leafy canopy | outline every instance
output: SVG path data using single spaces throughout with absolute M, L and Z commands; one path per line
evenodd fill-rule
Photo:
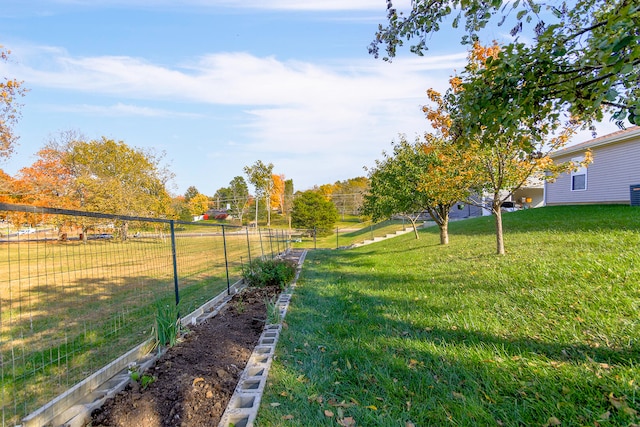
M 397 50 L 406 41 L 411 42 L 410 51 L 422 56 L 427 49 L 430 35 L 440 30 L 440 26 L 452 18 L 451 25 L 457 28 L 462 22 L 467 33 L 461 37 L 462 43 L 471 45 L 478 41 L 481 30 L 496 20 L 498 25 L 516 20 L 510 34 L 515 36 L 527 31 L 533 34 L 532 43 L 524 43 L 517 38 L 505 46 L 500 55 L 487 62 L 473 89 L 465 87 L 471 94 L 466 101 L 476 110 L 476 120 L 472 126 L 495 126 L 496 122 L 508 127 L 514 115 L 507 110 L 515 107 L 526 116 L 553 114 L 557 119 L 563 111 L 572 118 L 588 122 L 603 119 L 603 111 L 609 111 L 622 127 L 625 121 L 640 125 L 640 4 L 635 0 L 577 0 L 569 4 L 562 1 L 540 2 L 533 0 L 522 1 L 482 0 L 414 0 L 408 14 L 395 10 L 392 0 L 387 0 L 388 20 L 386 27 L 381 25 L 368 51 L 378 58 L 383 45 L 389 60 L 396 56 Z M 480 91 L 480 85 L 492 84 Z
M 311 230 L 315 229 L 318 236 L 322 236 L 330 234 L 338 219 L 338 213 L 334 204 L 316 191 L 308 190 L 304 192 L 297 193 L 294 199 L 291 217 L 293 227 L 303 228 Z

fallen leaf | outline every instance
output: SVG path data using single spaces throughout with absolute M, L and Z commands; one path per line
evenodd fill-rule
M 294 419 L 294 416 L 290 414 L 286 415 L 281 418 L 284 420 L 290 420 Z
M 352 366 L 348 359 L 346 359 L 346 365 L 348 369 L 352 369 Z
M 405 427 L 416 427 L 415 424 L 409 421 L 405 423 Z
M 351 417 L 348 417 L 338 420 L 338 424 L 344 427 L 355 427 L 356 425 L 355 420 Z
M 600 421 L 605 421 L 609 419 L 611 415 L 611 413 L 612 412 L 608 411 L 606 412 L 600 416 Z
M 370 409 L 376 411 L 378 408 L 374 405 L 368 405 L 370 406 L 366 406 L 365 408 Z
M 557 418 L 552 416 L 548 420 L 546 426 L 557 426 L 561 425 L 561 421 Z
M 626 406 L 623 399 L 616 398 L 613 394 L 614 393 L 610 393 L 608 397 L 609 401 L 614 408 L 619 410 Z
M 452 392 L 454 398 L 462 400 L 463 400 L 467 399 L 465 397 L 462 393 Z
M 635 417 L 638 413 L 638 411 L 628 406 L 625 406 L 623 409 L 622 408 L 623 412 L 630 416 Z
M 328 417 L 334 417 L 334 413 L 333 412 L 329 410 L 325 410 L 324 413 L 325 416 Z
M 275 407 L 277 407 L 281 405 L 281 404 L 277 402 L 274 402 L 270 403 L 270 406 Z
M 195 385 L 200 382 L 204 382 L 204 379 L 202 377 L 198 377 L 193 380 L 192 386 L 196 386 Z

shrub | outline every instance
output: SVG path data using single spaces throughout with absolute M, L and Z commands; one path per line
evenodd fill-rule
M 273 259 L 256 259 L 243 269 L 243 276 L 248 285 L 257 287 L 274 286 L 278 286 L 281 290 L 294 279 L 296 270 L 296 263 L 289 260 Z

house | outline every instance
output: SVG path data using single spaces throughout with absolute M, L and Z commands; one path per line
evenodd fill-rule
M 587 150 L 591 151 L 593 159 L 592 163 L 585 167 L 579 167 L 568 173 L 563 173 L 553 182 L 546 182 L 544 190 L 545 205 L 590 204 L 630 204 L 633 186 L 640 186 L 640 125 L 577 144 L 552 153 L 550 158 L 559 163 L 573 161 L 577 165 L 583 160 Z

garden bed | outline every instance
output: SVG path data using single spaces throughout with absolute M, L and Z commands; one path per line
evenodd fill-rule
M 233 393 L 240 376 L 265 326 L 266 314 L 266 301 L 280 293 L 280 287 L 271 286 L 263 288 L 247 288 L 237 295 L 215 316 L 198 325 L 188 327 L 189 331 L 181 342 L 167 351 L 145 374 L 156 379 L 144 389 L 139 383 L 133 383 L 93 412 L 89 426 L 134 426 L 141 427 L 178 426 L 189 427 L 214 426 L 218 424 Z

